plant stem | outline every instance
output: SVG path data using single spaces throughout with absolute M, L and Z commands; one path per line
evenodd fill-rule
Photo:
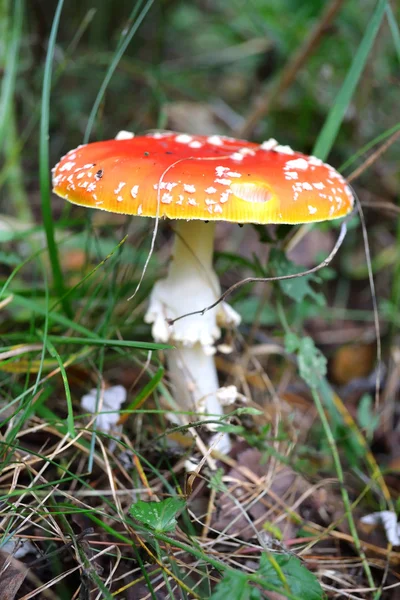
M 344 476 L 336 443 L 322 404 L 320 397 L 315 387 L 311 387 L 312 396 L 330 448 L 334 463 L 337 476 L 340 486 L 341 494 L 350 531 L 357 551 L 361 559 L 368 583 L 371 588 L 376 588 L 375 583 L 365 554 L 362 548 L 351 509 L 351 504 L 346 487 L 345 488 Z
M 63 276 L 60 264 L 57 245 L 55 240 L 54 229 L 54 223 L 51 208 L 51 196 L 49 172 L 49 124 L 51 83 L 52 65 L 57 33 L 62 11 L 64 0 L 59 0 L 53 20 L 51 32 L 49 40 L 43 79 L 41 106 L 40 137 L 39 144 L 39 172 L 43 222 L 46 234 L 49 257 L 52 271 L 54 286 L 59 297 L 65 296 L 65 288 Z M 69 302 L 69 298 L 65 298 L 62 303 L 63 308 L 66 315 L 71 318 L 73 316 L 72 309 Z

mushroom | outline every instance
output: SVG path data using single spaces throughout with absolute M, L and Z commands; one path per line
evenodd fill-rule
M 315 157 L 303 155 L 270 139 L 261 145 L 218 135 L 206 137 L 170 132 L 156 132 L 136 137 L 123 131 L 116 139 L 87 144 L 67 153 L 53 170 L 54 193 L 76 204 L 108 211 L 146 217 L 166 217 L 175 221 L 175 239 L 167 277 L 156 283 L 152 292 L 145 321 L 152 324 L 152 335 L 157 342 L 171 342 L 176 348 L 168 352 L 167 359 L 174 397 L 180 409 L 219 415 L 223 412 L 217 393 L 219 386 L 213 355 L 221 327 L 237 325 L 241 318 L 226 302 L 202 315 L 193 315 L 169 325 L 169 321 L 189 312 L 200 310 L 216 301 L 220 294 L 220 285 L 212 265 L 215 222 L 295 224 L 315 222 L 343 217 L 352 209 L 354 200 L 350 189 L 343 177 L 334 169 Z

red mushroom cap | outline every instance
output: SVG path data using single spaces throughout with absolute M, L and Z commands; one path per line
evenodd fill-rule
M 320 221 L 342 217 L 351 211 L 354 201 L 352 193 L 344 178 L 334 169 L 317 158 L 296 152 L 271 140 L 260 145 L 217 135 L 207 137 L 168 132 L 156 132 L 144 136 L 104 141 L 81 146 L 65 155 L 53 170 L 54 192 L 72 203 L 118 213 L 178 219 L 220 220 L 241 223 L 302 223 Z

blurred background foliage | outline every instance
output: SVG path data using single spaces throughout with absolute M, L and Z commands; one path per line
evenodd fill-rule
M 145 18 L 127 48 L 107 88 L 91 139 L 112 137 L 122 128 L 138 132 L 182 123 L 203 134 L 205 128 L 187 106 L 181 107 L 176 103 L 196 103 L 203 107 L 211 127 L 231 133 L 239 131 L 258 94 L 279 76 L 290 58 L 308 35 L 327 3 L 316 0 L 304 2 L 293 0 L 231 2 L 205 1 L 194 2 L 165 1 L 152 3 Z M 100 4 L 70 0 L 64 4 L 57 38 L 51 105 L 51 149 L 53 162 L 67 149 L 82 142 L 93 103 L 116 48 L 132 23 L 129 16 L 135 4 L 107 1 Z M 361 9 L 358 2 L 344 2 L 337 16 L 324 33 L 320 44 L 297 75 L 294 83 L 275 105 L 268 116 L 257 125 L 252 137 L 260 141 L 272 135 L 306 152 L 310 151 L 340 88 L 375 5 L 372 0 L 364 0 Z M 337 166 L 376 136 L 395 124 L 398 93 L 398 56 L 386 21 L 380 31 L 362 78 L 348 111 L 331 159 Z M 37 109 L 42 87 L 43 67 L 56 3 L 52 0 L 31 0 L 26 6 L 15 93 L 15 117 L 19 135 L 28 134 L 27 129 Z M 23 157 L 35 164 L 37 135 L 33 128 Z M 394 193 L 397 171 L 394 160 L 386 165 L 389 189 Z M 11 30 L 3 17 L 3 60 Z M 3 0 L 3 11 L 10 14 L 13 2 Z M 396 158 L 395 149 L 390 154 Z M 390 174 L 394 180 L 390 186 Z

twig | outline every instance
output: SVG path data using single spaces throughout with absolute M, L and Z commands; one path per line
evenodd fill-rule
M 363 200 L 362 205 L 363 208 L 369 208 L 380 211 L 384 210 L 398 214 L 400 213 L 400 207 L 391 202 L 387 201 L 378 201 L 380 200 L 375 201 Z
M 379 398 L 382 374 L 382 352 L 380 331 L 379 310 L 375 287 L 370 249 L 367 228 L 361 203 L 353 188 L 352 190 L 356 204 L 357 210 L 359 215 L 364 246 L 365 256 L 367 266 L 369 282 L 371 293 L 374 320 L 374 324 L 376 335 L 377 361 L 377 369 L 375 389 L 375 408 L 378 409 L 379 405 Z
M 75 540 L 66 543 L 61 547 L 33 561 L 28 564 L 29 568 L 35 567 L 43 562 L 49 562 L 53 557 L 62 553 L 72 547 L 75 543 L 79 542 L 86 537 L 94 533 L 94 528 L 89 527 L 76 536 Z
M 280 76 L 272 88 L 267 88 L 263 94 L 258 98 L 253 109 L 247 117 L 243 125 L 235 132 L 238 137 L 247 138 L 252 132 L 258 121 L 267 114 L 271 107 L 278 99 L 281 94 L 287 90 L 296 78 L 298 72 L 308 59 L 316 50 L 323 37 L 325 32 L 333 20 L 343 4 L 344 0 L 332 0 L 327 5 L 319 20 L 311 30 L 304 42 L 291 57 L 282 72 Z
M 213 303 L 203 309 L 186 313 L 174 319 L 167 319 L 168 324 L 171 326 L 176 322 L 186 317 L 199 314 L 199 315 L 203 315 L 210 310 L 214 308 L 233 292 L 240 287 L 246 284 L 251 283 L 279 281 L 292 279 L 305 276 L 312 274 L 329 265 L 338 251 L 345 237 L 347 230 L 346 222 L 354 214 L 352 213 L 342 222 L 341 226 L 340 233 L 334 247 L 326 259 L 317 265 L 307 270 L 298 273 L 280 276 L 262 277 L 248 277 L 237 282 L 230 287 Z
M 357 178 L 375 162 L 390 146 L 400 138 L 400 129 L 391 135 L 382 146 L 381 146 L 374 152 L 356 169 L 347 177 L 348 182 L 352 182 L 353 180 Z

